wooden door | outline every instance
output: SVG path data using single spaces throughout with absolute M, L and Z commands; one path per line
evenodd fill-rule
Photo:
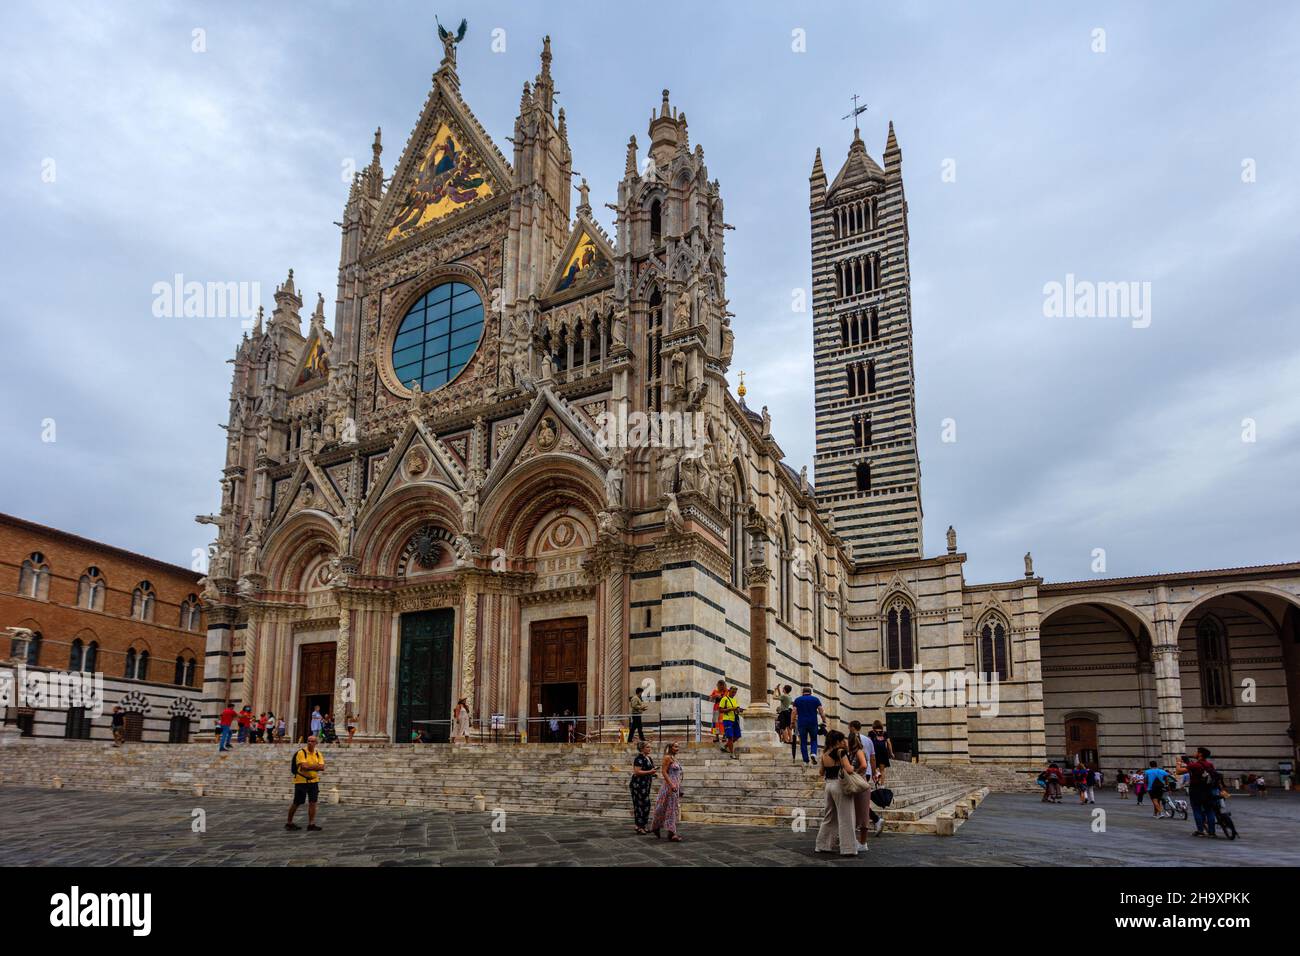
M 886 728 L 892 741 L 893 751 L 896 757 L 909 762 L 919 751 L 918 725 L 916 712 L 900 712 L 886 714 Z
M 576 700 L 575 716 L 581 715 L 586 706 L 587 660 L 587 618 L 580 617 L 534 622 L 530 629 L 530 666 L 529 740 L 547 740 L 547 723 L 537 718 L 549 718 L 552 714 L 543 712 L 543 689 L 555 691 L 546 695 L 548 700 L 564 697 Z M 579 739 L 586 733 L 585 721 L 576 720 L 575 736 Z
M 331 712 L 334 686 L 336 647 L 334 642 L 303 644 L 300 649 L 298 683 L 298 722 L 294 732 L 295 738 L 304 738 L 310 734 L 310 716 L 314 707 L 319 704 L 321 715 Z

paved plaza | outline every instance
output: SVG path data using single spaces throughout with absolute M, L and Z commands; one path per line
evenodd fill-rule
M 890 834 L 872 842 L 870 851 L 850 861 L 813 854 L 813 833 L 778 828 L 683 825 L 681 845 L 634 835 L 629 821 L 509 813 L 503 833 L 492 831 L 493 814 L 321 805 L 321 833 L 284 831 L 285 804 L 159 794 L 131 795 L 0 786 L 0 865 L 180 866 L 193 865 L 258 866 L 308 865 L 355 866 L 654 866 L 677 865 L 845 866 L 1200 865 L 1300 865 L 1300 795 L 1279 793 L 1264 799 L 1235 798 L 1233 815 L 1243 836 L 1234 842 L 1193 838 L 1191 822 L 1152 819 L 1148 808 L 1104 792 L 1098 806 L 1106 812 L 1106 832 L 1092 831 L 1092 807 L 1041 804 L 1033 794 L 992 794 L 955 837 Z M 190 825 L 197 807 L 206 812 L 206 833 L 193 833 Z

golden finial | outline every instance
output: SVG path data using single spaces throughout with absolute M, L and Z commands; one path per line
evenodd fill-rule
M 743 370 L 739 372 L 739 383 L 737 391 L 738 398 L 743 399 L 746 394 L 746 388 L 744 384 L 744 379 L 745 373 Z

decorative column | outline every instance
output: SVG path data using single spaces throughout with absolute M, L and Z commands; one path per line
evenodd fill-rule
M 472 575 L 466 575 L 464 582 L 464 594 L 462 628 L 462 651 L 461 696 L 466 699 L 471 715 L 474 711 L 474 698 L 476 687 L 477 644 L 478 580 Z
M 744 709 L 742 742 L 752 746 L 777 747 L 780 742 L 774 730 L 775 714 L 768 699 L 768 619 L 769 587 L 772 573 L 767 561 L 766 547 L 768 540 L 766 523 L 752 509 L 746 526 L 751 544 L 745 580 L 750 592 L 750 700 Z
M 264 623 L 262 609 L 249 607 L 247 611 L 247 616 L 243 639 L 243 656 L 241 690 L 241 706 L 249 706 L 256 710 L 254 697 L 258 666 L 258 656 L 260 649 L 260 630 Z
M 605 712 L 610 715 L 628 713 L 628 663 L 626 651 L 627 633 L 627 622 L 624 610 L 626 601 L 625 588 L 626 575 L 632 556 L 629 548 L 619 547 L 610 550 L 602 559 L 605 582 Z
M 351 669 L 350 627 L 352 610 L 348 599 L 342 594 L 337 594 L 338 606 L 338 620 L 336 644 L 336 662 L 334 678 L 334 700 L 333 709 L 338 712 L 340 703 L 345 719 L 354 714 L 357 697 L 355 682 L 352 678 Z

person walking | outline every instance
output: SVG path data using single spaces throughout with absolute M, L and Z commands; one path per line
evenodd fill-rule
M 665 749 L 661 772 L 662 780 L 649 826 L 651 832 L 658 840 L 662 829 L 667 829 L 670 842 L 683 842 L 677 831 L 680 820 L 681 783 L 683 775 L 683 769 L 678 758 L 679 746 L 675 741 L 669 743 Z
M 1189 778 L 1188 790 L 1195 821 L 1193 836 L 1203 836 L 1216 837 L 1218 794 L 1220 783 L 1216 769 L 1210 758 L 1210 749 L 1198 746 L 1195 757 L 1187 757 L 1186 762 Z
M 861 726 L 859 722 L 853 721 L 847 743 L 849 760 L 855 772 L 861 775 L 869 783 L 866 788 L 852 795 L 858 849 L 863 852 L 868 850 L 867 841 L 873 814 L 871 807 L 871 789 L 870 784 L 874 776 L 874 769 L 872 765 L 873 746 L 868 738 L 863 737 L 860 732 Z
M 842 732 L 833 730 L 827 732 L 825 749 L 818 760 L 825 787 L 825 804 L 815 844 L 815 852 L 822 853 L 838 852 L 842 856 L 857 856 L 857 845 L 855 839 L 855 812 L 853 799 L 843 789 L 843 777 L 853 772 L 853 767 L 848 758 L 846 739 Z
M 296 811 L 303 803 L 308 803 L 308 831 L 319 831 L 323 829 L 315 824 L 319 791 L 320 773 L 324 770 L 325 764 L 324 754 L 317 749 L 318 741 L 316 735 L 308 736 L 305 747 L 296 752 L 292 761 L 294 797 L 288 812 L 285 830 L 300 830 L 301 828 L 293 822 Z
M 787 684 L 783 688 L 779 687 L 769 692 L 777 698 L 777 721 L 776 728 L 781 742 L 790 744 L 793 759 L 795 755 L 795 744 L 792 731 L 792 709 L 793 705 L 792 686 Z
M 324 718 L 320 711 L 320 705 L 315 705 L 309 719 L 309 736 L 315 736 L 319 740 L 323 725 Z
M 887 730 L 879 719 L 872 723 L 872 730 L 868 733 L 874 745 L 875 761 L 877 772 L 877 785 L 882 787 L 886 786 L 886 771 L 890 767 L 893 754 L 892 740 Z
M 111 717 L 111 730 L 113 741 L 113 747 L 120 747 L 124 741 L 124 715 L 120 706 L 114 706 Z
M 220 716 L 219 720 L 220 734 L 219 752 L 224 752 L 230 749 L 233 725 L 237 718 L 236 712 L 231 704 L 227 703 Z
M 1158 818 L 1163 810 L 1163 800 L 1166 789 L 1169 783 L 1173 778 L 1169 773 L 1158 765 L 1158 761 L 1151 759 L 1149 768 L 1144 772 L 1146 791 L 1150 798 L 1153 810 L 1153 816 Z
M 282 743 L 286 734 L 286 723 L 283 717 L 278 720 L 277 727 L 277 743 Z
M 1127 799 L 1129 791 L 1128 772 L 1121 769 L 1117 773 L 1117 789 L 1120 799 Z
M 733 759 L 739 759 L 739 755 L 735 753 L 736 742 L 741 738 L 740 715 L 744 712 L 737 699 L 738 687 L 733 686 L 728 689 L 728 694 L 719 700 L 719 712 L 723 722 L 724 738 L 725 742 L 722 749 Z
M 805 686 L 800 697 L 791 702 L 796 718 L 796 729 L 798 734 L 800 750 L 804 764 L 810 763 L 809 747 L 811 746 L 811 762 L 816 762 L 818 757 L 818 725 L 824 718 L 824 708 L 820 699 L 813 695 L 811 687 Z
M 628 742 L 632 740 L 634 735 L 639 736 L 641 742 L 645 741 L 642 718 L 648 706 L 643 696 L 645 688 L 637 687 L 634 694 L 630 699 L 630 718 L 628 734 Z
M 651 806 L 650 793 L 653 779 L 657 771 L 650 753 L 650 746 L 643 738 L 637 745 L 637 753 L 634 758 L 632 775 L 629 785 L 633 809 L 635 832 L 640 835 L 646 834 L 650 818 Z
M 454 744 L 459 737 L 463 743 L 469 744 L 470 724 L 470 713 L 467 698 L 462 697 L 458 700 L 453 713 L 453 728 L 452 741 Z
M 1061 786 L 1063 782 L 1063 776 L 1061 770 L 1055 762 L 1051 762 L 1043 772 L 1044 786 L 1044 793 L 1041 802 L 1048 802 L 1055 803 L 1060 801 L 1061 791 Z
M 712 704 L 713 743 L 718 746 L 724 731 L 721 720 L 720 709 L 720 701 L 726 694 L 728 688 L 724 679 L 719 679 L 710 694 L 709 698 Z
M 357 716 L 349 713 L 345 717 L 345 725 L 348 738 L 348 745 L 352 745 L 357 729 Z

